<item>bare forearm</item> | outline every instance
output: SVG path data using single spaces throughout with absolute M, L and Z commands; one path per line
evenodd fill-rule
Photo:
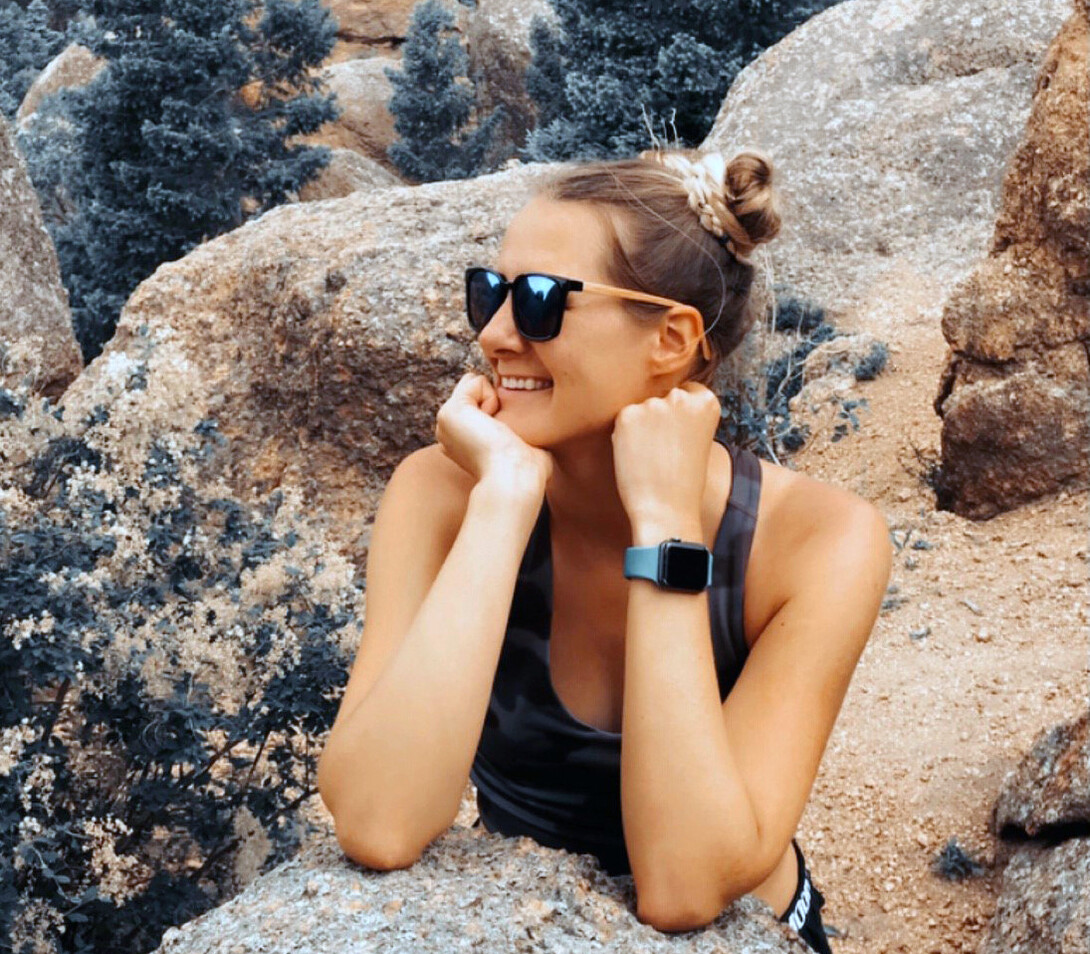
M 650 580 L 633 579 L 630 583 L 627 610 L 622 759 L 622 806 L 627 845 L 633 872 L 645 909 L 675 904 L 676 899 L 688 899 L 697 911 L 707 909 L 709 897 L 722 898 L 749 876 L 738 870 L 734 881 L 727 858 L 756 858 L 756 818 L 727 744 L 714 660 L 706 595 L 664 590 Z M 673 535 L 687 541 L 703 539 L 698 516 L 635 524 L 633 545 L 654 545 Z
M 372 688 L 330 737 L 322 760 L 337 768 L 323 793 L 339 824 L 354 828 L 353 837 L 422 848 L 449 825 L 458 805 L 479 740 L 512 599 L 520 559 L 541 504 L 531 496 L 515 495 L 485 482 L 473 488 L 459 534 L 400 646 Z

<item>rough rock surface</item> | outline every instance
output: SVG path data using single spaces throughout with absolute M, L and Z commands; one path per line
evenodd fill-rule
M 333 148 L 331 162 L 313 181 L 308 183 L 299 191 L 298 201 L 307 202 L 333 198 L 341 198 L 361 189 L 377 189 L 403 184 L 402 180 L 375 161 L 367 158 L 349 149 Z
M 1017 768 L 1005 779 L 993 812 L 992 830 L 1001 836 L 1012 828 L 1032 837 L 1053 826 L 1084 826 L 1090 835 L 1090 713 L 1084 713 L 1073 720 L 1058 725 L 1040 735 Z
M 783 232 L 770 249 L 777 282 L 786 282 L 835 313 L 881 295 L 883 278 L 907 267 L 920 275 L 923 284 L 938 284 L 940 293 L 953 287 L 986 249 L 995 218 L 1004 167 L 1019 142 L 1029 112 L 1033 83 L 1047 46 L 1071 10 L 1068 0 L 847 0 L 811 18 L 743 70 L 731 88 L 704 146 L 730 153 L 749 144 L 765 149 L 772 156 L 786 201 Z
M 941 492 L 950 508 L 973 519 L 984 519 L 1066 486 L 1090 487 L 1090 124 L 1087 119 L 1090 102 L 1090 29 L 1084 0 L 1071 16 L 1050 47 L 1036 84 L 1032 113 L 1024 139 L 1008 169 L 990 254 L 949 298 L 942 319 L 943 333 L 951 349 L 935 405 L 943 420 L 943 468 Z
M 1090 949 L 1090 838 L 1071 838 L 1055 848 L 1042 848 L 1034 844 L 1018 849 L 1004 869 L 1001 893 L 988 937 L 979 954 L 1086 954 Z
M 635 894 L 631 876 L 612 878 L 602 872 L 593 856 L 546 849 L 529 838 L 514 839 L 456 826 L 428 847 L 422 857 L 410 868 L 377 872 L 349 862 L 331 837 L 256 880 L 230 902 L 164 935 L 159 954 L 350 954 L 418 954 L 460 951 L 548 951 L 557 954 L 613 950 L 654 954 L 682 949 L 693 954 L 787 954 L 803 949 L 793 930 L 777 921 L 770 906 L 752 896 L 743 896 L 703 930 L 670 934 L 660 932 L 635 918 Z
M 1004 870 L 1001 892 L 987 941 L 980 954 L 1085 954 L 1090 951 L 1090 711 L 1040 734 L 1019 766 L 1006 777 L 993 810 L 992 829 L 999 836 L 1033 837 L 1033 841 L 1019 841 Z
M 16 120 L 20 125 L 35 113 L 43 99 L 61 89 L 78 87 L 88 84 L 105 65 L 106 60 L 95 56 L 88 48 L 72 43 L 56 56 L 38 75 L 26 93 L 16 115 Z
M 398 47 L 404 40 L 409 28 L 412 12 L 417 0 L 324 0 L 324 5 L 328 6 L 338 21 L 338 43 L 332 58 L 336 61 L 373 52 L 380 52 Z M 456 22 L 463 24 L 468 12 L 460 3 L 447 5 L 455 15 Z
M 556 16 L 548 0 L 479 0 L 467 21 L 466 44 L 470 60 L 470 71 L 482 109 L 486 114 L 499 105 L 503 106 L 507 115 L 502 138 L 520 147 L 524 145 L 528 132 L 536 123 L 536 110 L 527 92 L 524 79 L 525 71 L 531 61 L 530 28 L 535 14 L 555 24 Z
M 59 395 L 80 372 L 83 366 L 81 354 L 73 333 L 67 295 L 61 281 L 57 255 L 51 239 L 43 224 L 38 197 L 28 177 L 24 160 L 16 145 L 13 133 L 4 118 L 0 115 L 0 383 L 10 386 L 25 379 L 31 390 L 53 398 Z
M 853 334 L 846 333 L 817 345 L 806 357 L 801 368 L 802 387 L 788 402 L 792 425 L 805 429 L 811 437 L 839 427 L 842 431 L 846 426 L 843 422 L 847 401 L 866 405 L 854 369 L 870 358 L 876 349 L 885 344 L 872 334 L 861 332 Z
M 335 93 L 341 113 L 339 118 L 323 125 L 317 132 L 297 137 L 294 141 L 353 150 L 396 174 L 396 168 L 387 157 L 386 150 L 398 137 L 394 125 L 394 120 L 386 105 L 394 90 L 384 71 L 387 67 L 400 68 L 400 60 L 376 57 L 350 59 L 330 65 L 320 73 L 326 91 Z

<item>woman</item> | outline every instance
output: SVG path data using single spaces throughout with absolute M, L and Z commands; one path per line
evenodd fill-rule
M 437 443 L 412 453 L 395 469 L 376 515 L 369 554 L 367 616 L 358 657 L 319 767 L 319 786 L 347 855 L 373 868 L 409 866 L 455 819 L 468 776 L 477 784 L 480 819 L 489 830 L 596 855 L 609 873 L 633 875 L 639 919 L 667 932 L 704 927 L 743 893 L 760 897 L 816 951 L 830 951 L 820 920 L 821 894 L 812 884 L 795 834 L 833 725 L 882 602 L 891 563 L 888 528 L 878 509 L 862 499 L 716 440 L 721 404 L 705 384 L 755 320 L 748 293 L 755 273 L 747 254 L 777 234 L 780 223 L 768 157 L 750 150 L 731 158 L 676 150 L 564 168 L 510 222 L 492 268 L 468 268 L 465 304 L 494 375 L 465 374 L 437 415 Z

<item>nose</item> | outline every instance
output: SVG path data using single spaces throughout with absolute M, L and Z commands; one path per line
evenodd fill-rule
M 509 291 L 500 307 L 492 316 L 478 335 L 478 340 L 483 351 L 488 355 L 501 351 L 523 352 L 529 343 L 520 334 L 514 322 L 512 306 L 512 297 Z

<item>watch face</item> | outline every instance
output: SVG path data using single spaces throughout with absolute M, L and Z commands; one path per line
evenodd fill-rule
M 670 588 L 698 592 L 706 589 L 710 554 L 704 546 L 682 542 L 668 542 L 662 545 L 660 575 L 664 585 Z

